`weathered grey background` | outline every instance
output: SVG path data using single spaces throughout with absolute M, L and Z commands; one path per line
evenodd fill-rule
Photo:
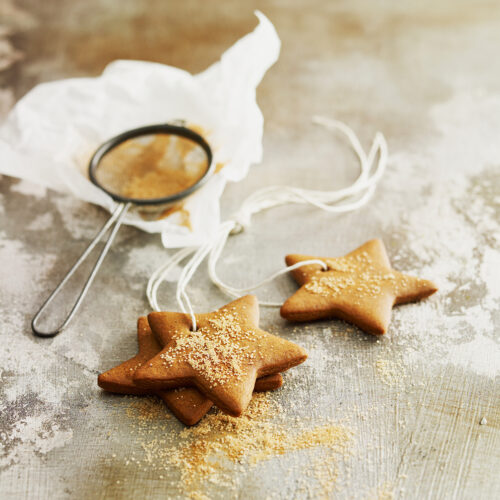
M 436 280 L 441 292 L 425 302 L 396 309 L 388 336 L 377 341 L 339 322 L 318 323 L 303 330 L 284 323 L 275 310 L 262 310 L 262 326 L 296 341 L 309 350 L 310 360 L 291 374 L 277 397 L 292 417 L 304 416 L 319 424 L 329 419 L 345 423 L 353 432 L 352 456 L 340 460 L 338 498 L 371 498 L 391 494 L 398 498 L 500 498 L 499 318 L 500 223 L 500 6 L 497 2 L 448 0 L 439 2 L 299 1 L 218 2 L 113 0 L 0 0 L 0 113 L 5 114 L 13 103 L 37 83 L 69 76 L 99 74 L 107 63 L 118 58 L 147 59 L 200 72 L 257 23 L 251 11 L 258 7 L 274 22 L 283 43 L 281 58 L 259 87 L 258 99 L 265 117 L 264 161 L 240 184 L 227 187 L 222 212 L 230 213 L 244 196 L 269 183 L 286 183 L 313 188 L 340 187 L 355 176 L 356 163 L 339 138 L 310 125 L 311 114 L 319 113 L 346 121 L 357 131 L 366 148 L 377 129 L 386 135 L 391 153 L 388 171 L 369 205 L 354 213 L 336 217 L 303 207 L 283 207 L 255 217 L 251 230 L 230 240 L 220 273 L 234 285 L 251 283 L 280 267 L 285 253 L 296 252 L 332 256 L 343 254 L 372 237 L 384 238 L 395 268 Z M 131 356 L 135 350 L 134 326 L 137 316 L 149 311 L 144 291 L 148 276 L 166 257 L 158 238 L 124 227 L 74 324 L 54 341 L 33 338 L 29 319 L 106 217 L 102 210 L 24 182 L 5 177 L 0 179 L 0 338 L 0 498 L 176 498 L 180 493 L 173 482 L 159 480 L 155 472 L 123 467 L 123 459 L 138 445 L 127 435 L 120 399 L 104 397 L 96 385 L 96 374 Z M 305 497 L 296 473 L 286 474 L 293 463 L 306 471 L 312 454 L 294 453 L 263 464 L 238 478 L 241 498 Z M 199 311 L 222 305 L 227 299 L 210 285 L 202 269 L 190 290 Z M 285 298 L 295 287 L 286 277 L 259 295 Z M 165 307 L 175 307 L 170 286 L 162 288 Z M 209 494 L 224 498 L 230 494 L 222 488 Z M 181 427 L 171 420 L 172 433 Z

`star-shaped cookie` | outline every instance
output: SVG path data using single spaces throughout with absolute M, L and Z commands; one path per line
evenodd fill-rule
M 209 410 L 214 404 L 195 388 L 183 388 L 174 390 L 152 391 L 136 384 L 134 380 L 135 371 L 161 351 L 161 346 L 153 334 L 146 317 L 139 317 L 137 325 L 139 351 L 137 355 L 115 367 L 99 375 L 98 380 L 98 385 L 105 390 L 116 393 L 138 395 L 147 395 L 154 394 L 160 397 L 176 417 L 186 425 L 195 425 Z M 280 388 L 284 380 L 280 373 L 260 378 L 256 381 L 254 391 L 265 391 Z
M 168 312 L 153 312 L 148 317 L 150 326 L 156 336 L 165 346 L 162 351 L 145 365 L 137 369 L 134 380 L 138 384 L 155 390 L 194 385 L 222 410 L 234 416 L 240 416 L 249 403 L 257 377 L 282 372 L 305 361 L 307 354 L 302 348 L 291 342 L 264 331 L 258 328 L 259 314 L 258 302 L 255 296 L 249 295 L 236 300 L 213 312 L 196 316 L 198 327 L 196 332 L 191 331 L 191 319 L 187 314 Z
M 436 292 L 437 288 L 432 282 L 403 274 L 391 268 L 383 242 L 377 238 L 369 241 L 343 257 L 333 258 L 323 258 L 301 255 L 288 255 L 285 260 L 287 265 L 292 265 L 306 260 L 317 259 L 325 262 L 329 269 L 323 270 L 320 265 L 306 265 L 292 271 L 293 278 L 301 285 L 300 289 L 283 304 L 280 312 L 283 318 L 293 321 L 307 321 L 331 318 L 342 319 L 356 325 L 367 333 L 378 335 L 384 334 L 387 330 L 393 306 L 422 299 Z

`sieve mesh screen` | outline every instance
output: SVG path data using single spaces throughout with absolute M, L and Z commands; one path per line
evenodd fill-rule
M 202 147 L 192 140 L 176 135 L 165 133 L 156 133 L 136 137 L 122 142 L 103 156 L 95 172 L 96 179 L 106 190 L 124 197 L 138 199 L 154 199 L 174 195 L 186 190 L 198 182 L 206 172 L 209 167 L 207 156 Z

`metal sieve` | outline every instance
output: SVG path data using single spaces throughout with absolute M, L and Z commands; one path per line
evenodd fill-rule
M 52 337 L 58 334 L 71 322 L 89 289 L 106 255 L 127 212 L 134 206 L 143 216 L 155 217 L 163 212 L 201 187 L 213 172 L 212 150 L 201 135 L 186 127 L 169 124 L 159 124 L 134 129 L 122 133 L 108 140 L 97 149 L 89 162 L 88 173 L 91 182 L 109 195 L 118 204 L 108 220 L 58 285 L 42 305 L 34 317 L 31 324 L 34 334 L 41 337 Z M 89 275 L 69 313 L 56 329 L 49 331 L 42 331 L 39 326 L 40 317 L 77 269 L 88 257 L 96 245 L 110 229 L 111 231 Z

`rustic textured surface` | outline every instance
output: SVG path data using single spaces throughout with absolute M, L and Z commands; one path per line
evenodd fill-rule
M 333 216 L 301 207 L 285 207 L 257 216 L 250 230 L 231 239 L 221 264 L 221 274 L 234 285 L 251 283 L 280 267 L 285 253 L 341 255 L 374 236 L 385 240 L 394 268 L 435 280 L 441 291 L 423 303 L 396 308 L 387 337 L 376 340 L 340 322 L 321 322 L 304 328 L 287 325 L 274 310 L 263 310 L 262 327 L 302 344 L 310 353 L 309 361 L 286 376 L 284 388 L 276 395 L 288 415 L 319 425 L 330 419 L 344 424 L 353 432 L 352 454 L 339 459 L 337 498 L 375 498 L 390 495 L 400 498 L 494 498 L 500 495 L 499 319 L 500 171 L 500 8 L 496 2 L 304 2 L 254 2 L 274 22 L 284 44 L 280 60 L 264 79 L 257 95 L 266 120 L 264 164 L 254 168 L 245 182 L 229 187 L 224 196 L 224 213 L 231 213 L 243 196 L 266 184 L 284 182 L 307 187 L 339 187 L 354 176 L 355 162 L 341 141 L 310 125 L 310 116 L 316 112 L 348 121 L 366 145 L 377 128 L 389 139 L 390 159 L 387 173 L 369 206 L 349 215 Z M 161 498 L 180 496 L 175 467 L 159 476 L 153 468 L 127 466 L 127 458 L 141 450 L 126 415 L 130 401 L 103 395 L 95 383 L 97 374 L 134 354 L 136 317 L 148 311 L 145 293 L 147 277 L 166 256 L 157 237 L 124 227 L 74 324 L 55 340 L 34 339 L 28 326 L 33 313 L 107 215 L 101 210 L 28 183 L 4 177 L 0 179 L 0 336 L 0 498 Z M 238 2 L 179 2 L 124 0 L 64 2 L 60 0 L 0 0 L 0 113 L 5 114 L 14 101 L 39 82 L 67 76 L 97 74 L 115 58 L 149 59 L 200 71 L 218 58 L 219 54 L 255 25 L 251 6 Z M 317 497 L 315 478 L 307 476 L 309 466 L 322 449 L 289 453 L 235 474 L 237 490 L 207 483 L 206 492 L 210 497 L 272 498 Z M 227 301 L 200 271 L 190 291 L 198 310 L 210 310 Z M 296 288 L 287 276 L 259 294 L 262 298 L 287 296 Z M 162 302 L 174 308 L 171 285 L 162 288 Z M 168 432 L 175 437 L 181 426 L 169 419 Z

